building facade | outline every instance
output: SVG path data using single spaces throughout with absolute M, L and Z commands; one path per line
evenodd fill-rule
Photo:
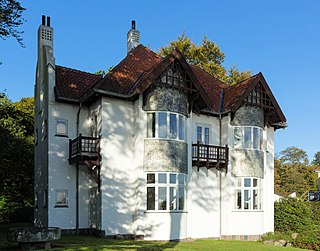
M 176 50 L 164 58 L 140 44 L 140 34 L 133 23 L 127 39 L 128 55 L 105 76 L 101 76 L 56 65 L 53 50 L 53 30 L 50 26 L 50 19 L 44 17 L 38 32 L 38 56 L 35 91 L 35 202 L 35 222 L 37 226 L 57 226 L 67 231 L 82 232 L 96 232 L 104 236 L 126 235 L 143 237 L 148 240 L 168 240 L 192 238 L 256 239 L 263 233 L 273 231 L 274 130 L 286 127 L 286 119 L 262 74 L 255 75 L 233 86 L 229 86 L 197 67 L 187 63 L 182 53 Z

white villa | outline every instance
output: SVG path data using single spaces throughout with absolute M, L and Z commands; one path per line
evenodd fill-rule
M 147 240 L 169 240 L 191 238 L 205 238 L 255 240 L 264 233 L 274 231 L 274 130 L 286 127 L 286 119 L 262 74 L 255 75 L 233 86 L 227 85 L 198 67 L 187 63 L 182 53 L 176 50 L 164 58 L 140 44 L 140 32 L 136 30 L 134 20 L 127 36 L 127 56 L 104 77 L 55 64 L 53 42 L 54 36 L 49 17 L 43 16 L 38 33 L 38 57 L 35 90 L 35 222 L 37 226 L 59 227 L 65 231 L 77 233 L 94 233 L 111 238 L 119 234 L 126 238 L 143 238 Z

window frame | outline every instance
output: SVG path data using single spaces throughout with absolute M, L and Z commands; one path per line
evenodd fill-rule
M 182 114 L 174 112 L 166 111 L 155 111 L 147 113 L 147 139 L 159 139 L 174 140 L 179 141 L 186 142 L 187 138 L 186 131 L 186 116 Z M 173 121 L 175 123 L 173 128 L 172 125 Z
M 263 151 L 264 149 L 264 137 L 263 128 L 256 126 L 234 126 L 234 138 L 233 136 L 234 142 L 234 148 L 237 149 L 243 149 L 258 150 Z M 253 132 L 257 131 L 258 133 L 258 139 L 255 133 Z M 249 128 L 250 130 L 250 134 L 249 136 L 247 132 Z M 249 142 L 245 139 L 250 138 Z M 256 142 L 258 145 L 258 147 L 256 147 Z
M 187 175 L 183 173 L 163 172 L 159 172 L 151 173 L 149 172 L 146 179 L 146 212 L 185 212 L 187 207 L 186 202 L 186 191 Z M 165 176 L 165 181 L 160 181 L 160 176 Z M 152 182 L 149 182 L 148 176 L 152 177 L 153 175 Z M 162 195 L 165 194 L 165 198 L 160 198 L 160 190 Z M 155 194 L 148 194 L 152 189 Z M 152 198 L 154 201 L 149 202 L 148 198 Z M 171 177 L 175 177 L 173 183 Z M 183 206 L 181 208 L 181 201 L 183 202 Z M 164 201 L 166 203 L 163 205 Z
M 55 207 L 68 207 L 68 190 L 66 189 L 56 189 L 55 192 Z M 65 195 L 65 202 L 63 203 L 64 202 L 59 202 L 58 199 L 58 193 L 64 193 Z
M 262 185 L 263 179 L 255 177 L 237 177 L 234 182 L 235 186 L 234 191 L 234 210 L 237 211 L 263 211 L 263 190 Z M 248 182 L 249 180 L 249 185 L 245 183 Z M 256 185 L 254 185 L 254 184 L 256 180 Z
M 55 129 L 55 136 L 64 137 L 68 137 L 68 120 L 64 119 L 59 119 L 61 118 L 57 119 L 56 118 Z M 65 133 L 58 132 L 58 127 L 59 123 L 62 124 L 66 125 L 65 126 Z

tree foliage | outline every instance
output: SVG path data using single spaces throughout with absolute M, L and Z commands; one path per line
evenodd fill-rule
M 313 165 L 320 166 L 320 151 L 318 151 L 315 155 L 313 160 L 312 163 Z
M 33 159 L 34 154 L 33 145 L 33 98 L 23 98 L 18 102 L 13 102 L 9 100 L 7 96 L 0 97 L 0 153 L 1 164 L 0 173 L 0 199 L 2 206 L 0 209 L 0 218 L 8 217 L 9 214 L 16 209 L 27 206 L 31 206 L 33 203 Z
M 22 36 L 23 31 L 19 31 L 17 28 L 25 22 L 25 20 L 22 16 L 22 12 L 26 9 L 21 6 L 19 2 L 15 0 L 0 0 L 0 38 L 5 39 L 9 37 L 14 37 L 22 47 L 24 47 L 24 43 L 23 45 L 21 34 Z
M 251 71 L 243 72 L 239 71 L 236 66 L 231 67 L 228 71 L 223 65 L 225 57 L 224 53 L 221 51 L 219 46 L 205 36 L 202 38 L 202 42 L 199 46 L 192 42 L 188 36 L 183 33 L 178 39 L 169 43 L 169 45 L 165 46 L 160 49 L 160 55 L 165 56 L 169 55 L 174 49 L 178 49 L 182 53 L 186 59 L 188 63 L 198 66 L 214 76 L 230 85 L 234 84 L 243 80 L 251 76 L 252 72 Z
M 310 190 L 317 190 L 317 174 L 314 172 L 315 168 L 314 164 L 309 165 L 308 156 L 304 150 L 296 147 L 289 147 L 284 150 L 280 152 L 275 161 L 274 174 L 275 179 L 274 183 L 275 187 L 275 192 L 279 194 L 284 196 L 289 194 L 295 192 L 300 196 L 304 194 Z

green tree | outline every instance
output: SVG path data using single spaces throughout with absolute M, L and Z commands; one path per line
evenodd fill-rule
M 309 165 L 309 163 L 306 152 L 302 149 L 295 147 L 289 147 L 282 151 L 275 160 L 274 172 L 274 176 L 275 192 L 281 195 L 285 196 L 291 193 L 296 192 L 299 197 L 305 193 L 310 190 L 317 190 L 317 175 L 314 171 L 315 167 L 314 165 Z
M 8 37 L 14 37 L 22 47 L 24 47 L 24 43 L 23 45 L 21 34 L 22 36 L 23 31 L 19 31 L 17 28 L 21 25 L 26 21 L 22 16 L 22 12 L 26 9 L 21 6 L 19 2 L 15 0 L 0 0 L 0 37 L 1 39 L 5 39 Z
M 309 163 L 307 154 L 304 150 L 294 146 L 290 146 L 292 147 L 287 147 L 285 150 L 281 151 L 277 158 L 281 163 L 290 164 L 303 164 L 307 165 Z
M 33 158 L 34 154 L 33 145 L 33 98 L 23 98 L 18 102 L 12 103 L 5 94 L 0 100 L 0 157 L 1 161 L 0 176 L 0 201 L 2 206 L 0 208 L 0 219 L 4 219 L 10 217 L 17 209 L 32 206 L 33 202 Z
M 225 57 L 224 53 L 221 51 L 219 46 L 205 36 L 202 38 L 202 42 L 199 46 L 192 42 L 188 36 L 183 33 L 178 39 L 169 43 L 169 45 L 165 46 L 160 49 L 160 55 L 165 56 L 169 55 L 174 49 L 177 49 L 183 53 L 188 63 L 198 66 L 214 76 L 230 85 L 234 84 L 243 80 L 251 76 L 253 72 L 249 71 L 245 72 L 240 72 L 235 65 L 228 70 L 223 66 L 223 64 Z
M 312 162 L 313 165 L 320 166 L 320 152 L 317 152 L 314 157 L 313 161 Z

